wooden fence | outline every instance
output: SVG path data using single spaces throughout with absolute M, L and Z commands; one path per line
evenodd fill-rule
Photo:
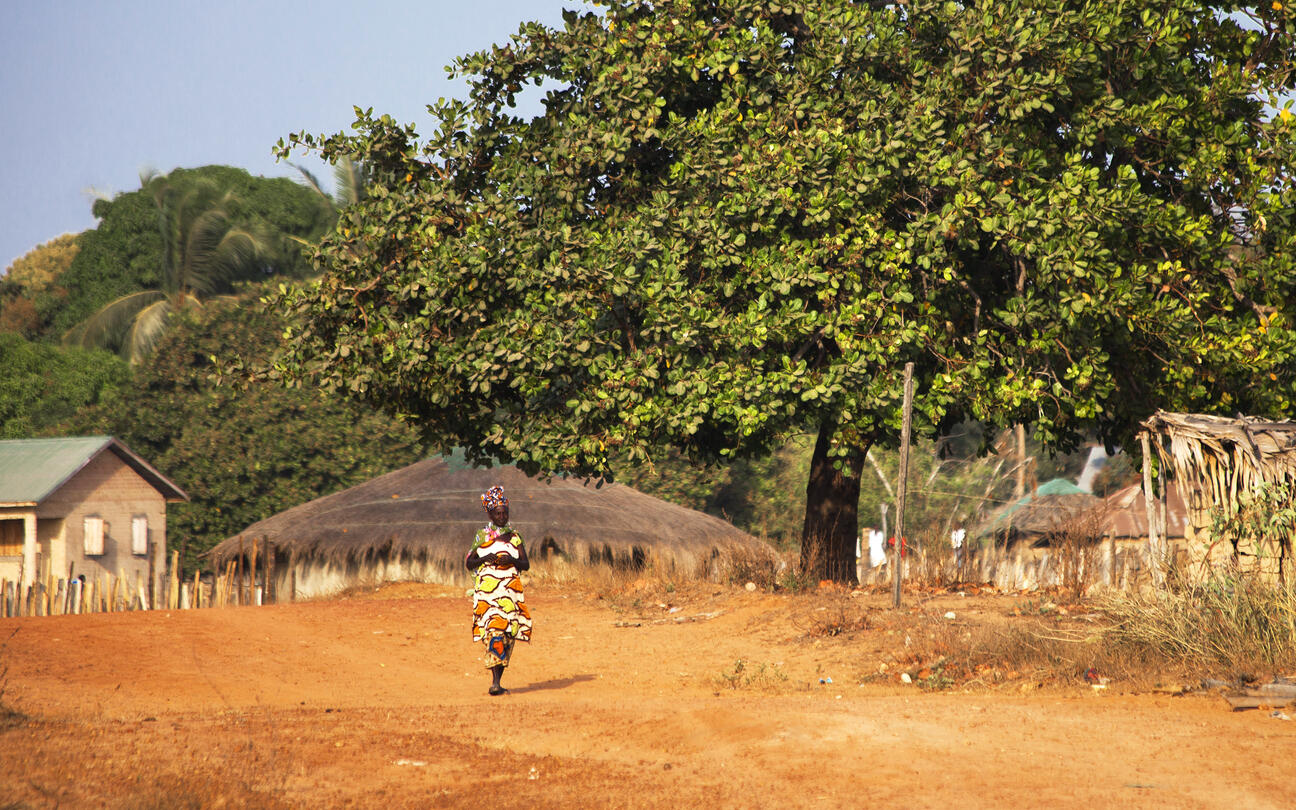
M 175 610 L 266 604 L 277 601 L 275 548 L 267 541 L 253 541 L 220 571 L 203 576 L 197 573 L 191 578 L 181 578 L 178 551 L 174 551 L 158 593 L 154 593 L 148 577 L 137 574 L 132 578 L 120 571 L 116 576 L 68 574 L 67 578 L 57 578 L 48 569 L 30 585 L 0 578 L 0 617 L 49 616 L 156 609 Z

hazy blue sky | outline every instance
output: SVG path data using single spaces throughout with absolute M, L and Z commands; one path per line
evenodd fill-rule
M 462 96 L 463 84 L 449 82 L 443 69 L 454 57 L 505 40 L 528 18 L 558 24 L 562 7 L 581 7 L 572 0 L 503 0 L 400 2 L 395 0 L 284 2 L 164 0 L 9 0 L 0 27 L 0 90 L 8 164 L 0 174 L 0 271 L 37 244 L 96 225 L 89 209 L 94 192 L 110 194 L 138 188 L 140 170 L 227 164 L 266 176 L 294 175 L 292 168 L 275 160 L 270 151 L 278 139 L 298 130 L 329 134 L 346 129 L 353 120 L 352 106 L 370 107 L 430 131 L 425 105 L 441 97 Z M 317 162 L 302 161 L 324 181 L 330 173 Z

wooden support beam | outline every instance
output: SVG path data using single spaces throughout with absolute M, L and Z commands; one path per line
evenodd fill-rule
M 896 539 L 893 557 L 893 606 L 897 608 L 901 607 L 901 599 L 903 572 L 903 558 L 905 542 L 904 533 L 904 520 L 905 516 L 912 419 L 913 379 L 914 365 L 912 361 L 905 364 L 904 375 L 902 425 L 900 452 L 899 477 L 897 491 Z

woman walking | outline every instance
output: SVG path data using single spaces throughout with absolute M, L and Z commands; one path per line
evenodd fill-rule
M 492 673 L 492 684 L 488 691 L 493 697 L 508 693 L 500 684 L 504 669 L 508 666 L 515 641 L 529 642 L 532 628 L 531 618 L 525 604 L 519 573 L 529 569 L 529 561 L 522 539 L 509 524 L 508 501 L 504 496 L 502 487 L 497 485 L 482 494 L 481 499 L 490 520 L 486 526 L 477 532 L 465 561 L 466 568 L 474 574 L 473 607 L 473 638 L 486 646 L 485 663 Z

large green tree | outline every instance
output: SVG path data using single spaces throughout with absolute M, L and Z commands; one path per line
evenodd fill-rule
M 1087 429 L 1112 442 L 1128 439 L 1136 422 L 1158 407 L 1281 415 L 1291 408 L 1293 261 L 1292 120 L 1272 107 L 1293 90 L 1293 14 L 1284 4 L 1140 0 L 913 0 L 887 3 L 840 0 L 610 0 L 602 14 L 566 13 L 562 29 L 527 23 L 510 42 L 459 60 L 470 97 L 431 106 L 436 131 L 421 142 L 412 127 L 360 110 L 352 134 L 291 136 L 282 146 L 363 159 L 373 172 L 368 200 L 348 210 L 315 258 L 327 272 L 318 283 L 280 296 L 299 321 L 278 370 L 357 395 L 418 422 L 439 446 L 464 445 L 471 457 L 514 460 L 524 468 L 607 475 L 610 456 L 643 459 L 670 445 L 699 460 L 764 453 L 793 431 L 815 432 L 802 539 L 802 567 L 821 578 L 852 579 L 860 481 L 868 448 L 898 439 L 903 364 L 917 367 L 916 431 L 929 436 L 967 417 L 995 427 L 1026 422 L 1043 443 L 1066 450 Z M 543 97 L 539 115 L 519 115 L 518 96 Z
M 95 349 L 69 348 L 30 341 L 16 333 L 0 331 L 0 440 L 59 434 L 59 426 L 85 409 L 95 407 L 112 391 L 129 383 L 130 373 L 127 364 L 111 353 Z
M 240 357 L 250 362 L 267 359 L 282 338 L 283 322 L 255 302 L 216 304 L 180 315 L 133 375 L 133 381 L 65 425 L 66 432 L 114 434 L 187 491 L 191 500 L 168 508 L 168 538 L 173 548 L 184 550 L 183 568 L 190 572 L 203 565 L 202 554 L 223 539 L 276 512 L 355 484 L 418 460 L 423 455 L 416 431 L 370 408 L 313 390 L 294 390 L 266 382 L 241 389 L 219 386 L 212 377 L 218 363 Z
M 287 178 L 263 178 L 229 166 L 207 166 L 195 169 L 177 169 L 164 176 L 148 176 L 140 189 L 95 201 L 93 210 L 99 224 L 79 236 L 80 251 L 44 296 L 37 298 L 37 309 L 55 336 L 64 334 L 113 301 L 140 292 L 168 288 L 174 244 L 168 244 L 166 234 L 174 229 L 163 220 L 158 193 L 164 190 L 170 199 L 162 200 L 173 209 L 185 195 L 200 193 L 203 188 L 219 189 L 220 196 L 230 192 L 237 205 L 228 206 L 229 226 L 236 230 L 261 233 L 266 245 L 255 263 L 239 263 L 214 289 L 227 293 L 236 282 L 260 281 L 273 274 L 299 278 L 312 271 L 296 239 L 315 241 L 333 222 L 336 215 L 314 192 Z

